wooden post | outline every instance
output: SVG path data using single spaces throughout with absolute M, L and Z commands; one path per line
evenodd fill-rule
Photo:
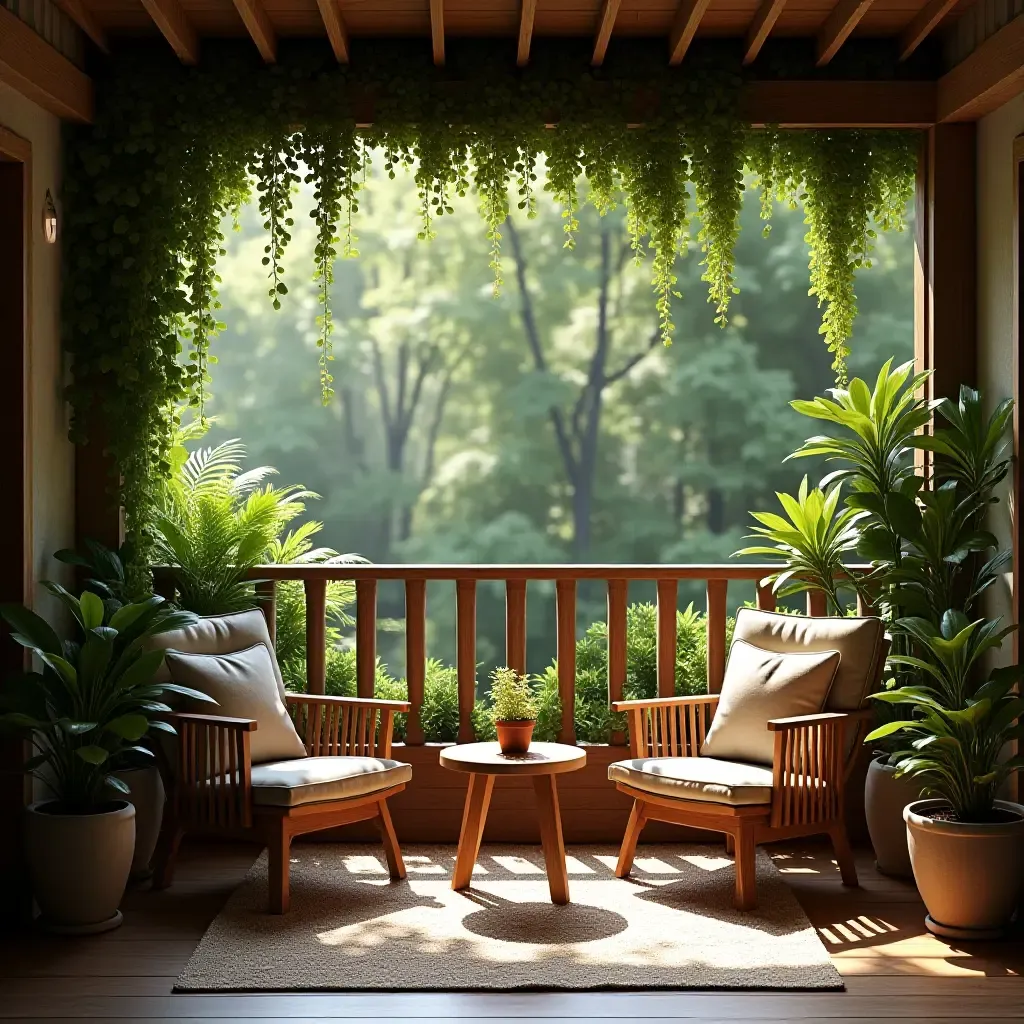
M 757 608 L 763 611 L 774 612 L 777 607 L 776 597 L 770 585 L 764 586 L 757 584 L 757 593 L 756 598 Z
M 675 671 L 677 636 L 678 581 L 674 579 L 658 579 L 657 585 L 656 628 L 656 661 L 658 697 L 671 697 L 675 695 Z
M 506 665 L 521 675 L 526 675 L 526 611 L 527 581 L 523 579 L 506 580 Z
M 720 579 L 708 579 L 707 584 L 707 660 L 708 693 L 721 693 L 724 676 L 726 660 L 727 593 L 728 581 Z
M 827 598 L 826 594 L 822 591 L 818 590 L 808 590 L 806 593 L 806 615 L 813 617 L 824 617 L 828 615 Z
M 357 696 L 363 698 L 372 698 L 374 694 L 376 663 L 376 627 L 377 581 L 373 579 L 358 579 L 356 583 L 356 660 Z
M 407 579 L 405 583 L 406 621 L 406 674 L 408 689 L 408 698 L 411 705 L 407 718 L 405 743 L 409 745 L 422 745 L 425 741 L 420 717 L 424 694 L 426 663 L 426 581 L 422 579 Z
M 556 655 L 559 693 L 561 704 L 561 724 L 558 738 L 561 743 L 576 744 L 574 714 L 575 710 L 576 632 L 576 580 L 559 578 L 556 582 L 556 616 L 557 620 L 556 639 Z
M 459 708 L 459 719 L 458 742 L 463 743 L 473 742 L 475 738 L 472 722 L 472 712 L 476 697 L 476 581 L 472 579 L 457 579 L 456 585 L 457 641 L 457 677 Z
M 306 648 L 307 692 L 314 694 L 324 694 L 326 678 L 326 593 L 327 583 L 325 579 L 308 579 L 303 581 L 304 585 L 306 621 Z
M 608 580 L 607 610 L 608 678 L 609 702 L 622 701 L 627 671 L 627 631 L 628 581 L 619 579 Z M 626 742 L 625 732 L 616 729 L 611 736 L 611 744 L 622 745 Z
M 266 619 L 269 636 L 272 646 L 276 646 L 276 579 L 258 581 L 255 587 L 257 599 Z

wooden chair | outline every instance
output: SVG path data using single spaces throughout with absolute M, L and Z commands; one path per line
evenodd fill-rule
M 169 716 L 179 735 L 164 760 L 168 800 L 154 868 L 154 888 L 170 886 L 177 851 L 186 830 L 255 840 L 267 846 L 269 855 L 269 910 L 284 914 L 289 908 L 289 852 L 293 837 L 365 820 L 374 820 L 380 830 L 391 879 L 400 880 L 407 874 L 386 801 L 404 789 L 412 774 L 411 766 L 390 759 L 394 716 L 411 708 L 407 702 L 286 693 L 283 700 L 307 755 L 303 758 L 252 764 L 250 739 L 259 726 L 257 719 L 177 712 Z M 218 653 L 225 653 L 223 638 Z
M 736 854 L 735 906 L 746 911 L 756 907 L 755 861 L 757 844 L 819 834 L 830 836 L 844 885 L 857 886 L 857 874 L 844 819 L 844 789 L 860 746 L 874 716 L 873 709 L 862 707 L 867 694 L 878 688 L 889 644 L 879 619 L 806 618 L 742 609 L 737 617 L 735 639 L 745 639 L 762 649 L 779 652 L 841 650 L 843 657 L 822 713 L 772 719 L 765 723 L 775 740 L 772 764 L 741 761 L 731 762 L 700 755 L 720 701 L 719 694 L 614 702 L 613 710 L 628 712 L 631 760 L 609 765 L 609 778 L 634 801 L 617 863 L 617 877 L 629 876 L 640 836 L 646 822 L 652 819 L 726 834 L 727 852 Z

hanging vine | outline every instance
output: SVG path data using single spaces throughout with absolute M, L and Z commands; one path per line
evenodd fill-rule
M 295 137 L 289 134 L 270 136 L 255 157 L 249 171 L 257 180 L 258 202 L 260 212 L 264 218 L 263 228 L 268 232 L 268 242 L 264 249 L 263 265 L 269 268 L 270 287 L 269 292 L 275 310 L 281 309 L 281 297 L 289 293 L 283 279 L 284 269 L 281 263 L 286 248 L 291 239 L 291 232 L 294 222 L 291 216 L 293 190 L 300 180 Z

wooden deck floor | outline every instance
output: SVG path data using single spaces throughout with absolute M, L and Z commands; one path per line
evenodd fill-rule
M 913 887 L 878 876 L 866 851 L 858 856 L 862 888 L 843 890 L 826 846 L 781 846 L 772 851 L 847 982 L 845 994 L 712 992 L 584 993 L 172 995 L 172 984 L 209 923 L 256 856 L 253 848 L 227 845 L 185 847 L 175 886 L 167 892 L 133 891 L 125 898 L 125 926 L 109 935 L 77 940 L 32 936 L 0 942 L 0 1019 L 43 1021 L 87 1020 L 184 1022 L 285 1020 L 290 1022 L 340 1020 L 356 1022 L 505 1021 L 684 1021 L 900 1021 L 904 1024 L 1024 1019 L 1024 939 L 1005 943 L 948 945 L 924 930 L 922 908 Z

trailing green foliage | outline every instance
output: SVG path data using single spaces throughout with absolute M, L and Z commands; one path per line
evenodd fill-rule
M 292 188 L 304 170 L 315 187 L 315 277 L 319 286 L 318 355 L 321 397 L 332 393 L 333 259 L 355 253 L 354 216 L 370 146 L 382 151 L 389 174 L 400 166 L 413 169 L 421 201 L 420 237 L 430 238 L 433 220 L 451 210 L 450 197 L 477 188 L 497 290 L 501 283 L 501 228 L 510 210 L 533 211 L 538 158 L 546 155 L 547 187 L 563 205 L 567 247 L 578 229 L 579 177 L 588 176 L 590 198 L 603 213 L 624 194 L 637 258 L 653 252 L 652 280 L 663 339 L 671 339 L 676 257 L 688 242 L 691 186 L 709 298 L 723 324 L 734 289 L 733 260 L 745 161 L 756 168 L 767 193 L 801 198 L 808 213 L 812 289 L 824 307 L 823 330 L 841 376 L 855 312 L 854 273 L 868 258 L 871 222 L 899 227 L 913 180 L 915 137 L 899 132 L 748 132 L 740 111 L 741 74 L 727 59 L 688 59 L 685 68 L 650 70 L 664 61 L 635 60 L 582 71 L 570 61 L 537 61 L 514 75 L 495 74 L 506 56 L 477 41 L 465 60 L 437 70 L 421 47 L 378 45 L 354 66 L 339 66 L 325 47 L 290 46 L 272 68 L 252 60 L 247 46 L 210 43 L 202 68 L 185 68 L 158 48 L 116 57 L 99 83 L 95 124 L 69 132 L 64 192 L 66 229 L 65 342 L 74 359 L 72 439 L 105 445 L 116 465 L 132 555 L 129 580 L 139 590 L 152 553 L 149 527 L 168 473 L 177 406 L 186 401 L 203 415 L 218 311 L 216 263 L 222 248 L 221 223 L 255 188 L 268 236 L 264 257 L 271 303 L 276 309 L 287 292 L 284 258 L 290 237 Z M 643 125 L 632 129 L 639 97 L 651 111 Z M 367 97 L 373 97 L 372 127 L 360 126 Z M 546 130 L 554 107 L 559 123 Z

